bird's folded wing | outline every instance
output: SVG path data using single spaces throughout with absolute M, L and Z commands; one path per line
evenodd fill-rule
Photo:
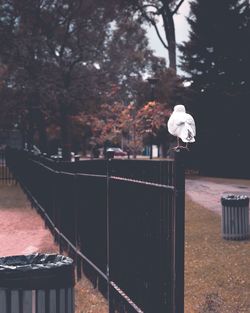
M 193 133 L 194 137 L 196 134 L 196 129 L 195 122 L 193 118 L 190 114 L 186 114 L 186 123 L 187 123 L 191 126 Z
M 171 115 L 168 121 L 168 129 L 170 133 L 171 134 L 175 136 L 176 136 L 176 131 L 178 127 L 177 122 L 176 124 L 176 120 L 173 115 Z

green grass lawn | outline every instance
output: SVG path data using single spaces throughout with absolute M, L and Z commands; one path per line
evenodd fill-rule
M 186 232 L 185 255 L 185 313 L 250 313 L 250 241 L 225 241 L 221 236 L 220 216 L 193 202 L 187 196 L 186 201 Z M 97 291 L 92 289 L 91 285 L 86 279 L 77 284 L 76 292 L 77 308 L 76 313 L 108 313 L 107 303 Z
M 220 216 L 204 208 L 187 198 L 186 201 L 186 226 L 185 261 L 185 313 L 245 313 L 250 312 L 250 241 L 225 241 L 221 236 Z

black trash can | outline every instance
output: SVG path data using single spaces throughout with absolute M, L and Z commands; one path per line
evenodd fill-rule
M 222 197 L 221 196 L 222 212 L 222 221 L 221 225 L 222 229 L 222 235 L 224 239 L 231 240 L 244 240 L 248 238 L 249 232 L 249 197 L 242 195 L 238 195 L 230 194 Z
M 31 255 L 8 256 L 0 258 L 0 313 L 74 313 L 74 273 L 73 260 L 65 256 L 53 254 L 35 254 Z

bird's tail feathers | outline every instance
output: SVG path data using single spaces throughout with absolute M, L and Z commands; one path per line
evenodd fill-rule
M 194 135 L 195 137 L 194 131 L 191 126 L 187 123 L 185 123 L 185 127 L 184 127 L 180 137 L 183 142 L 195 142 L 195 140 Z

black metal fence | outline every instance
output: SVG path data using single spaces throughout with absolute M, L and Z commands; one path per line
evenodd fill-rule
M 15 180 L 13 175 L 10 171 L 8 167 L 6 166 L 5 149 L 3 148 L 1 149 L 0 147 L 0 185 L 12 185 L 16 184 L 16 180 Z
M 184 224 L 184 169 L 182 152 L 177 152 L 175 160 L 156 161 L 152 160 L 88 160 L 71 163 L 65 162 L 55 162 L 42 157 L 34 157 L 27 152 L 9 149 L 6 154 L 9 167 L 28 195 L 33 205 L 45 220 L 61 250 L 67 251 L 75 261 L 78 277 L 81 277 L 82 270 L 92 282 L 108 299 L 110 313 L 118 312 L 173 313 L 184 313 Z

